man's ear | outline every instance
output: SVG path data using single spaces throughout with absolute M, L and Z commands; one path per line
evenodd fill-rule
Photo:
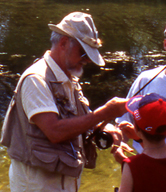
M 63 50 L 64 50 L 69 41 L 69 37 L 65 36 L 64 36 L 60 39 L 59 44 L 60 48 Z

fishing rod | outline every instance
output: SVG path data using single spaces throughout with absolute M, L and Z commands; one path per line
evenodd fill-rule
M 141 88 L 132 96 L 135 96 L 141 91 L 152 81 L 164 70 L 166 69 L 166 66 L 164 66 L 164 68 L 160 71 L 151 79 Z
M 150 83 L 163 71 L 166 69 L 166 66 L 165 66 L 161 69 L 163 70 L 161 70 L 151 79 L 141 88 L 132 96 L 135 96 L 141 91 Z M 122 146 L 121 148 L 132 155 L 137 155 L 134 153 L 130 152 L 124 148 Z M 119 190 L 118 186 L 117 188 L 116 186 L 114 189 L 114 192 L 118 192 Z M 114 145 L 112 146 L 119 147 L 120 147 L 120 146 L 112 144 Z

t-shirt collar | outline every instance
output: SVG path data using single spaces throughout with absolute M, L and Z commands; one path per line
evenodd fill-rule
M 53 72 L 56 77 L 58 81 L 65 82 L 69 82 L 69 81 L 71 82 L 69 78 L 67 76 L 58 65 L 52 58 L 50 55 L 50 51 L 49 50 L 45 52 L 44 57 L 44 58 L 47 62 L 49 66 Z

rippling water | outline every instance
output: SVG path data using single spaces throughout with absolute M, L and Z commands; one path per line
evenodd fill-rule
M 83 11 L 92 14 L 97 27 L 99 31 L 99 35 L 103 42 L 103 46 L 100 50 L 103 56 L 108 52 L 124 51 L 134 58 L 133 66 L 135 70 L 126 75 L 126 68 L 121 64 L 119 68 L 120 73 L 117 75 L 112 70 L 108 71 L 99 71 L 93 66 L 89 66 L 85 69 L 86 73 L 82 81 L 86 96 L 90 99 L 93 108 L 100 105 L 108 99 L 116 95 L 125 97 L 128 89 L 138 73 L 149 67 L 153 67 L 159 63 L 164 64 L 166 54 L 162 52 L 163 46 L 163 31 L 166 24 L 166 5 L 165 1 L 150 0 L 145 1 L 129 0 L 124 1 L 110 0 L 61 0 L 37 0 L 33 1 L 29 0 L 0 0 L 0 90 L 0 121 L 2 122 L 7 106 L 20 73 L 31 64 L 34 59 L 43 55 L 44 51 L 50 47 L 49 39 L 50 33 L 47 24 L 51 22 L 58 23 L 63 16 L 73 11 Z M 98 152 L 97 167 L 93 170 L 84 170 L 80 192 L 113 192 L 114 187 L 119 186 L 121 175 L 120 165 L 116 163 L 113 157 L 110 153 L 110 149 Z M 4 147 L 0 146 L 0 192 L 9 192 L 8 173 L 8 169 L 10 161 Z M 152 50 L 156 50 L 164 55 L 155 59 L 148 60 L 147 57 L 141 58 L 147 53 Z
M 8 178 L 8 172 L 10 161 L 9 157 L 8 156 L 5 148 L 1 146 L 0 147 L 0 191 L 2 192 L 6 192 L 10 191 Z

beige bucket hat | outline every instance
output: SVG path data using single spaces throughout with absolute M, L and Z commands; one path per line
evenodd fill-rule
M 54 31 L 58 33 L 72 37 L 78 40 L 78 41 L 81 45 L 87 54 L 90 59 L 96 64 L 100 66 L 104 66 L 105 64 L 104 60 L 103 59 L 98 50 L 98 48 L 102 46 L 101 43 L 100 39 L 98 37 L 98 31 L 97 31 L 93 20 L 90 14 L 88 14 L 81 12 L 73 12 L 64 17 L 60 23 L 56 25 L 54 24 L 48 24 L 49 28 Z

